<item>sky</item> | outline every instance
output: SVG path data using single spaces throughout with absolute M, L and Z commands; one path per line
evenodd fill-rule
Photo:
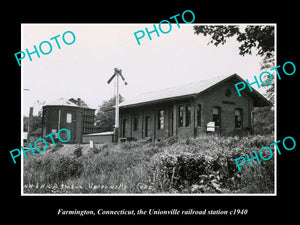
M 113 75 L 115 67 L 122 69 L 122 73 L 128 83 L 127 87 L 120 81 L 120 93 L 125 99 L 133 97 L 145 92 L 158 90 L 170 87 L 220 76 L 229 75 L 235 73 L 245 79 L 254 80 L 253 76 L 261 74 L 260 65 L 262 58 L 256 55 L 256 51 L 251 55 L 240 56 L 238 50 L 239 44 L 235 38 L 231 38 L 223 45 L 217 47 L 212 44 L 208 45 L 209 37 L 194 34 L 193 26 L 202 24 L 181 24 L 179 29 L 175 22 L 172 26 L 172 30 L 167 34 L 160 33 L 159 38 L 155 33 L 151 33 L 152 41 L 146 36 L 140 40 L 141 46 L 137 42 L 133 33 L 140 30 L 153 29 L 153 24 L 22 24 L 21 52 L 26 49 L 30 52 L 34 51 L 34 45 L 38 48 L 41 42 L 48 41 L 52 44 L 52 52 L 47 55 L 40 54 L 40 58 L 35 54 L 31 55 L 32 61 L 26 56 L 21 62 L 22 86 L 22 114 L 28 116 L 30 106 L 34 106 L 34 115 L 40 110 L 36 101 L 54 102 L 60 98 L 80 98 L 86 102 L 90 108 L 98 109 L 103 102 L 114 96 L 114 82 L 107 84 L 107 80 Z M 66 45 L 62 39 L 62 35 L 67 31 L 72 31 L 76 38 L 74 44 Z M 61 35 L 57 39 L 62 49 L 58 49 L 55 40 L 49 40 L 57 35 Z M 66 42 L 72 41 L 72 35 L 66 34 Z M 43 44 L 43 51 L 48 52 L 47 44 Z M 255 88 L 260 92 L 263 90 Z

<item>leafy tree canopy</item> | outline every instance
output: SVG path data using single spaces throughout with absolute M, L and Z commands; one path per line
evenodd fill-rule
M 42 128 L 42 117 L 40 116 L 32 116 L 30 123 L 30 132 L 32 132 L 38 129 L 38 128 Z M 24 132 L 28 132 L 28 125 L 29 117 L 25 116 L 23 116 L 23 130 Z
M 116 97 L 114 96 L 115 97 L 108 99 L 110 100 L 102 101 L 104 102 L 100 105 L 96 115 L 96 131 L 99 132 L 113 131 L 113 129 L 115 121 L 115 110 L 114 106 L 115 106 Z M 123 102 L 125 100 L 124 99 L 120 94 L 119 96 L 119 103 Z
M 205 36 L 210 36 L 211 38 L 210 43 L 216 46 L 220 44 L 224 44 L 228 38 L 235 36 L 237 41 L 241 43 L 239 50 L 239 54 L 243 56 L 246 54 L 252 54 L 253 48 L 257 48 L 258 52 L 257 54 L 263 57 L 272 57 L 274 53 L 274 26 L 257 26 L 249 25 L 244 28 L 240 26 L 226 26 L 220 25 L 222 26 L 194 26 L 194 33 L 198 35 L 202 34 Z

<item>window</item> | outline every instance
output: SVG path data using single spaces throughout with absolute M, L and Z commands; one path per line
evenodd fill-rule
M 138 130 L 138 115 L 136 114 L 134 114 L 133 121 L 133 129 L 134 131 Z
M 201 104 L 198 104 L 197 109 L 196 107 L 196 112 L 197 126 L 201 126 Z
M 213 122 L 215 122 L 215 126 L 218 127 L 220 127 L 221 123 L 221 108 L 219 107 L 213 107 Z
M 190 126 L 191 122 L 191 106 L 190 105 L 186 105 L 185 108 L 185 125 L 186 127 Z
M 181 127 L 183 126 L 183 121 L 184 107 L 183 106 L 179 106 L 179 117 L 178 126 Z
M 150 125 L 151 120 L 150 116 L 146 116 L 145 119 L 145 137 L 149 137 L 151 132 L 151 123 Z
M 235 109 L 234 113 L 235 117 L 235 128 L 237 129 L 241 129 L 242 127 L 242 109 Z
M 231 90 L 230 89 L 226 89 L 225 94 L 226 97 L 230 97 L 231 95 Z
M 161 109 L 158 113 L 158 129 L 163 129 L 164 127 L 164 111 L 162 110 Z
M 66 123 L 72 123 L 72 114 L 71 113 L 67 113 L 66 116 Z

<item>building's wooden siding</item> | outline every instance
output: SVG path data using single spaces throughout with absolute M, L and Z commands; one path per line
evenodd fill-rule
M 52 130 L 56 130 L 57 133 L 60 129 L 65 128 L 69 130 L 71 134 L 71 138 L 69 142 L 67 143 L 80 143 L 82 138 L 82 114 L 83 112 L 81 108 L 64 106 L 44 106 L 43 109 L 44 113 L 43 120 L 43 137 L 47 136 L 48 134 L 52 133 Z M 67 123 L 67 113 L 71 114 L 72 115 L 72 119 L 71 123 Z
M 96 130 L 94 128 L 95 116 L 95 109 L 85 108 L 83 108 L 82 125 L 82 133 L 85 134 L 92 133 Z
M 91 142 L 89 141 L 93 141 L 93 143 L 112 143 L 113 139 L 113 134 L 104 134 L 106 135 L 100 134 L 83 134 L 82 140 L 82 144 L 83 143 L 85 144 Z

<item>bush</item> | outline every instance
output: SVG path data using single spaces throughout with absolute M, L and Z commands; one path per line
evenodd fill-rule
M 141 143 L 132 141 L 133 142 L 124 141 L 126 142 L 123 142 L 119 144 L 122 149 L 126 150 L 130 150 L 134 148 L 141 147 L 142 145 Z
M 161 147 L 166 146 L 171 146 L 176 143 L 178 142 L 178 137 L 176 136 L 172 136 L 167 138 L 161 142 L 158 142 L 157 145 Z
M 24 168 L 24 183 L 31 183 L 35 184 L 38 183 L 43 183 L 60 184 L 68 179 L 73 178 L 77 178 L 81 175 L 83 168 L 82 162 L 75 158 L 67 155 L 53 154 L 43 154 L 45 155 L 40 155 L 30 158 L 25 161 Z
M 210 183 L 212 179 L 211 175 L 216 174 L 216 171 L 214 170 L 217 158 L 210 155 L 206 155 L 199 152 L 191 152 L 194 148 L 188 149 L 190 148 L 186 144 L 182 144 L 177 146 L 177 151 L 171 153 L 167 151 L 156 155 L 152 158 L 152 169 L 155 174 L 154 184 L 157 189 L 164 192 L 170 189 L 174 189 L 179 192 L 190 192 L 193 185 L 198 184 Z
M 79 146 L 76 148 L 75 149 L 73 153 L 75 156 L 76 157 L 78 158 L 82 156 L 82 148 L 83 147 Z
M 178 192 L 188 192 L 186 193 L 204 192 L 215 193 L 226 192 L 266 193 L 274 191 L 274 164 L 273 160 L 265 161 L 261 164 L 257 164 L 252 167 L 244 165 L 241 172 L 239 172 L 234 159 L 259 149 L 264 146 L 269 146 L 273 141 L 273 137 L 258 136 L 241 138 L 237 137 L 210 137 L 204 136 L 196 139 L 189 139 L 187 143 L 176 144 L 153 156 L 151 160 L 150 168 L 150 173 L 154 174 L 152 182 L 158 191 L 167 192 L 174 189 Z
M 56 143 L 55 147 L 52 147 L 54 148 L 50 151 L 55 152 L 57 151 L 64 146 L 62 143 L 58 142 L 59 143 Z

